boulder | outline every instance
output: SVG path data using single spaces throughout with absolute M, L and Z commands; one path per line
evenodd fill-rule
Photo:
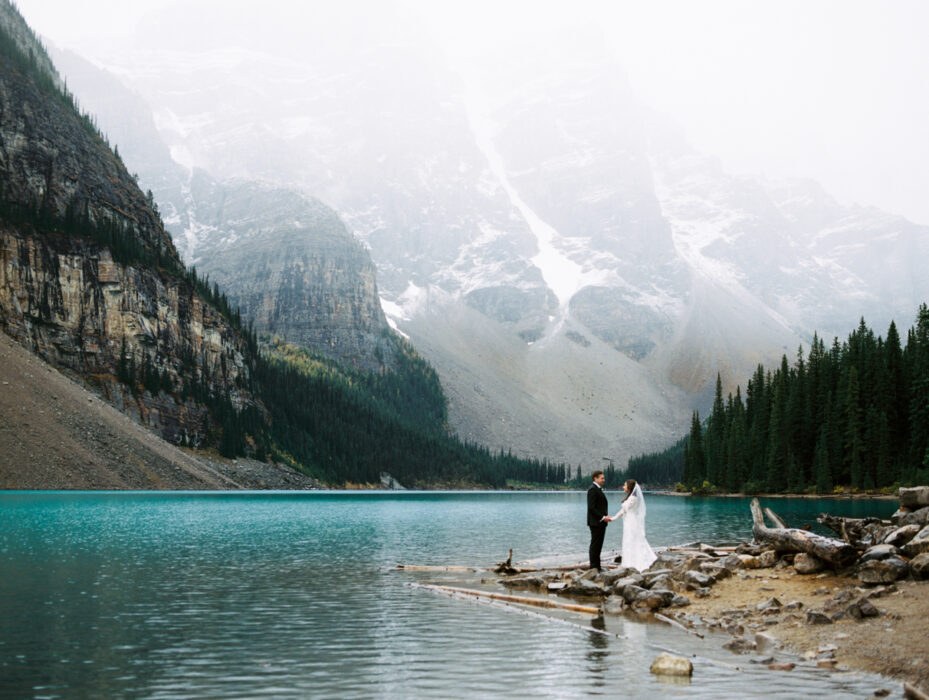
M 579 579 L 590 580 L 601 577 L 602 573 L 595 568 L 591 568 L 583 572 L 580 576 L 575 578 L 575 582 Z
M 883 560 L 893 556 L 897 556 L 899 552 L 896 546 L 892 544 L 886 543 L 873 546 L 866 550 L 859 560 L 861 564 L 873 560 Z M 897 531 L 902 530 L 907 528 L 901 528 Z M 907 526 L 911 528 L 916 526 Z
M 760 612 L 764 613 L 771 611 L 779 612 L 782 606 L 781 602 L 776 598 L 772 598 L 768 600 L 763 602 L 756 605 L 756 609 Z
M 906 555 L 913 557 L 921 553 L 929 551 L 929 525 L 922 528 L 908 543 L 901 548 Z
M 634 576 L 628 576 L 614 581 L 611 588 L 614 595 L 623 595 L 623 592 L 627 586 L 633 586 L 637 588 L 643 588 L 644 578 L 640 575 L 636 575 Z
M 641 579 L 641 575 L 634 569 L 630 567 L 624 567 L 620 566 L 609 570 L 603 573 L 602 580 L 606 586 L 613 585 L 618 580 L 628 577 L 637 577 Z
M 721 564 L 716 562 L 708 562 L 701 564 L 700 571 L 705 574 L 711 576 L 714 582 L 727 578 L 732 577 L 732 571 Z
M 698 570 L 702 564 L 713 560 L 711 556 L 700 553 L 688 558 L 684 561 L 683 566 L 685 570 Z
M 914 557 L 909 563 L 911 572 L 915 578 L 922 580 L 929 579 L 929 552 L 924 552 Z
M 671 584 L 671 579 L 669 575 L 665 574 L 657 577 L 647 579 L 646 584 L 647 587 L 652 589 L 657 588 L 670 588 Z
M 647 589 L 634 585 L 627 585 L 622 592 L 622 596 L 628 604 L 636 600 L 641 593 L 648 592 Z
M 834 610 L 838 608 L 843 608 L 851 601 L 855 594 L 852 590 L 846 589 L 838 592 L 824 603 L 824 608 L 827 610 Z
M 904 487 L 899 489 L 898 495 L 901 507 L 911 508 L 914 509 L 929 506 L 929 486 L 918 486 L 909 488 Z
M 650 673 L 657 675 L 665 675 L 685 677 L 690 677 L 693 672 L 693 666 L 691 661 L 685 658 L 676 656 L 666 653 L 661 653 L 653 662 L 650 667 Z
M 676 594 L 673 598 L 671 602 L 671 606 L 676 607 L 684 607 L 690 605 L 691 603 L 690 599 L 682 595 Z
M 857 620 L 862 619 L 863 615 L 857 602 L 849 605 L 845 608 L 839 611 L 832 616 L 833 621 L 837 621 L 845 617 Z
M 661 599 L 661 607 L 666 607 L 671 605 L 673 601 L 677 596 L 673 591 L 665 588 L 655 587 L 649 590 L 651 594 L 657 596 Z
M 607 593 L 603 587 L 597 583 L 583 577 L 576 579 L 561 592 L 571 595 L 590 597 L 601 597 L 606 595 Z
M 673 598 L 674 594 L 668 591 L 663 592 L 668 596 L 662 595 L 662 591 L 656 591 L 644 589 L 636 597 L 632 603 L 634 608 L 641 609 L 656 610 L 667 606 Z
M 864 618 L 876 617 L 880 615 L 880 612 L 868 598 L 861 598 L 857 603 L 861 616 Z
M 810 574 L 822 571 L 824 567 L 824 563 L 819 559 L 812 555 L 804 553 L 798 553 L 794 558 L 794 568 L 798 574 Z
M 563 591 L 568 587 L 568 583 L 564 581 L 554 581 L 547 584 L 547 590 L 551 592 L 559 592 Z
M 664 577 L 666 578 L 670 576 L 672 572 L 672 569 L 662 568 L 664 569 L 649 570 L 647 573 L 643 574 L 644 580 L 644 587 L 649 588 L 653 587 L 657 579 Z
M 904 525 L 893 530 L 883 538 L 884 545 L 889 545 L 895 548 L 904 545 L 910 541 L 914 536 L 918 534 L 921 528 L 919 524 L 912 524 Z
M 690 570 L 684 576 L 684 582 L 690 587 L 698 588 L 701 587 L 707 587 L 714 583 L 714 579 L 710 576 L 700 571 Z
M 768 550 L 757 556 L 759 568 L 768 568 L 772 567 L 777 563 L 778 557 L 777 552 L 773 550 Z
M 755 642 L 744 637 L 737 637 L 724 644 L 723 647 L 734 653 L 742 654 L 755 650 L 756 646 Z
M 863 563 L 858 569 L 858 580 L 865 585 L 873 585 L 891 583 L 906 576 L 908 572 L 908 564 L 898 556 L 892 556 L 882 560 L 873 560 Z
M 533 575 L 534 576 L 523 576 L 504 578 L 500 580 L 501 585 L 510 588 L 519 589 L 536 590 L 544 587 L 548 584 L 542 577 Z
M 731 571 L 746 568 L 744 563 L 738 554 L 732 554 L 722 559 L 721 565 Z
M 823 612 L 811 610 L 807 612 L 806 622 L 811 625 L 820 624 L 832 624 L 833 620 Z
M 779 647 L 780 643 L 776 639 L 765 633 L 756 633 L 754 638 L 756 651 L 760 653 L 764 653 Z

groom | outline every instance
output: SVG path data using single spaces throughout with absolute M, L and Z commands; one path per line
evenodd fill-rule
M 604 519 L 608 513 L 608 502 L 602 488 L 605 481 L 605 474 L 599 470 L 595 470 L 592 475 L 593 482 L 587 493 L 587 524 L 591 532 L 591 537 L 589 551 L 589 567 L 602 571 L 600 559 L 607 523 Z

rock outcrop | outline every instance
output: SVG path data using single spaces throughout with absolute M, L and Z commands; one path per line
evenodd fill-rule
M 376 269 L 367 251 L 351 234 L 333 210 L 316 200 L 294 191 L 260 185 L 254 182 L 218 183 L 200 172 L 191 179 L 188 216 L 197 220 L 198 241 L 187 254 L 189 261 L 220 285 L 258 333 L 272 335 L 359 368 L 374 371 L 393 366 L 394 343 L 390 341 L 390 329 L 380 303 L 376 280 Z
M 0 328 L 54 366 L 67 370 L 96 386 L 112 402 L 176 443 L 201 444 L 211 430 L 210 413 L 197 396 L 224 396 L 236 409 L 256 402 L 246 389 L 250 372 L 248 338 L 199 295 L 153 205 L 87 117 L 78 112 L 42 48 L 15 9 L 7 2 L 0 3 L 0 31 L 4 54 L 0 64 Z M 146 389 L 142 377 L 158 377 Z

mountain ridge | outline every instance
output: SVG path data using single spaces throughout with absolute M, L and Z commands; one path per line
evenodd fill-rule
M 611 351 L 633 360 L 652 377 L 642 388 L 684 434 L 690 408 L 707 409 L 719 373 L 728 392 L 760 362 L 771 364 L 819 334 L 840 334 L 862 315 L 878 327 L 906 314 L 929 294 L 914 261 L 927 257 L 927 228 L 870 209 L 841 207 L 816 188 L 797 181 L 783 185 L 727 175 L 716 160 L 695 152 L 675 128 L 639 102 L 618 69 L 588 71 L 601 46 L 586 47 L 582 57 L 547 76 L 528 76 L 509 64 L 486 76 L 483 128 L 469 111 L 465 81 L 430 52 L 428 70 L 403 38 L 373 51 L 359 28 L 359 51 L 352 55 L 323 46 L 307 67 L 258 41 L 248 55 L 250 73 L 264 75 L 259 113 L 233 89 L 241 79 L 241 62 L 191 50 L 182 65 L 171 51 L 109 57 L 122 76 L 152 104 L 163 136 L 173 151 L 187 153 L 202 167 L 294 186 L 330 205 L 368 247 L 378 269 L 378 288 L 390 321 L 432 356 L 451 398 L 451 426 L 465 435 L 478 434 L 477 422 L 492 409 L 474 386 L 501 383 L 520 396 L 520 381 L 474 363 L 478 349 L 509 331 L 516 378 L 530 374 L 527 351 L 557 331 L 567 338 L 598 339 L 586 369 L 594 373 Z M 535 411 L 548 412 L 548 423 L 574 426 L 586 439 L 571 444 L 569 461 L 598 462 L 606 444 L 627 443 L 632 454 L 663 445 L 641 445 L 638 431 L 609 416 L 594 427 L 576 406 L 580 394 L 510 413 L 518 450 L 542 456 Z M 563 307 L 540 258 L 544 241 L 532 227 L 534 217 L 552 229 L 551 247 L 585 275 L 584 287 Z M 193 90 L 204 84 L 223 97 L 224 112 L 190 111 L 166 85 Z M 426 309 L 440 307 L 464 325 L 444 331 L 461 340 L 452 348 L 426 322 Z M 625 387 L 605 374 L 596 387 L 597 400 L 605 405 Z M 890 266 L 865 253 L 866 245 L 890 252 Z M 393 78 L 403 75 L 403 91 L 390 91 Z M 555 381 L 558 367 L 537 382 Z M 476 324 L 472 310 L 489 320 Z

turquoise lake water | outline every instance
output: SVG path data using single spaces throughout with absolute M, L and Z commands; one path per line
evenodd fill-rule
M 460 582 L 455 573 L 397 571 L 396 564 L 491 566 L 514 549 L 514 561 L 573 553 L 586 560 L 585 494 L 580 492 L 105 492 L 0 492 L 0 697 L 130 697 L 175 698 L 265 697 L 398 698 L 421 697 L 748 697 L 797 697 L 800 693 L 859 698 L 895 684 L 870 676 L 799 667 L 790 673 L 776 672 L 720 648 L 725 638 L 699 640 L 665 625 L 607 616 L 604 635 L 591 628 L 590 616 L 523 613 L 501 606 L 450 598 L 408 585 L 421 581 Z M 748 499 L 647 496 L 647 536 L 654 547 L 697 541 L 715 543 L 752 538 Z M 790 526 L 814 525 L 817 513 L 890 516 L 897 501 L 764 499 Z M 685 685 L 664 683 L 647 672 L 652 659 L 662 650 L 694 655 L 695 677 Z M 604 550 L 619 548 L 622 528 L 610 526 Z M 610 493 L 611 511 L 620 505 L 620 493 Z

